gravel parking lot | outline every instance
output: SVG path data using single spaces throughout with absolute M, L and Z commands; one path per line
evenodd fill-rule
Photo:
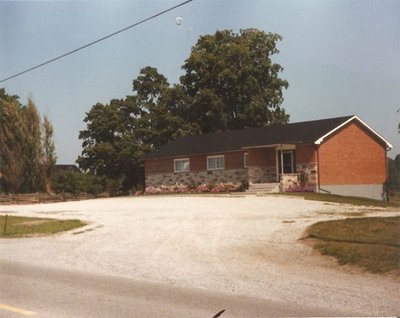
M 399 316 L 400 283 L 398 279 L 389 275 L 373 275 L 351 267 L 339 268 L 333 259 L 322 257 L 312 250 L 301 238 L 306 227 L 320 220 L 344 218 L 358 211 L 366 211 L 368 215 L 400 215 L 400 211 L 383 211 L 336 204 L 331 204 L 281 196 L 231 196 L 161 196 L 157 197 L 132 197 L 103 199 L 75 202 L 18 206 L 0 206 L 0 212 L 19 215 L 60 218 L 77 218 L 89 222 L 89 226 L 69 232 L 52 236 L 21 239 L 6 239 L 0 241 L 0 259 L 41 264 L 49 266 L 165 283 L 178 286 L 185 286 L 232 293 L 272 300 L 302 304 L 352 313 L 356 315 Z

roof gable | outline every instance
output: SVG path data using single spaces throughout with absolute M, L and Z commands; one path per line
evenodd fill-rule
M 332 130 L 327 133 L 319 138 L 315 141 L 315 144 L 320 144 L 327 138 L 346 125 L 353 121 L 356 121 L 366 128 L 368 130 L 379 140 L 384 144 L 385 144 L 386 148 L 389 150 L 393 148 L 393 145 L 391 144 L 383 137 L 368 125 L 357 116 L 352 116 L 352 117 Z
M 179 138 L 170 142 L 162 147 L 158 150 L 146 155 L 145 158 L 174 157 L 201 154 L 206 154 L 217 153 L 240 150 L 244 148 L 265 146 L 279 144 L 318 144 L 322 143 L 324 139 L 351 121 L 356 119 L 386 144 L 389 149 L 392 146 L 386 140 L 356 116 L 341 117 L 277 125 L 266 127 L 245 129 L 212 133 L 203 135 L 187 136 Z

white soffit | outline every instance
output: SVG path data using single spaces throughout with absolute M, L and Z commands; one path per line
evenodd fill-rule
M 321 144 L 324 140 L 326 138 L 335 132 L 340 129 L 347 124 L 355 119 L 358 121 L 368 129 L 375 135 L 380 139 L 386 144 L 388 150 L 392 149 L 393 147 L 393 145 L 391 144 L 383 137 L 368 125 L 357 116 L 353 116 L 346 121 L 329 132 L 315 141 L 315 144 Z

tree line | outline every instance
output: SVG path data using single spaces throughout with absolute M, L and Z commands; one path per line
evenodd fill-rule
M 30 97 L 26 105 L 19 103 L 19 97 L 15 95 L 12 96 L 7 94 L 3 87 L 0 91 L 0 188 L 2 192 L 20 193 L 43 192 L 51 193 L 51 177 L 56 161 L 55 148 L 53 140 L 53 127 L 46 115 L 41 118 L 34 102 Z
M 145 154 L 160 147 L 169 141 L 178 137 L 191 134 L 202 134 L 217 131 L 266 126 L 288 122 L 289 118 L 282 106 L 284 89 L 288 88 L 288 82 L 280 77 L 283 68 L 272 60 L 273 55 L 278 54 L 277 43 L 281 38 L 278 34 L 268 33 L 254 29 L 248 29 L 235 33 L 229 30 L 218 31 L 213 35 L 201 35 L 182 67 L 184 73 L 176 84 L 171 85 L 165 76 L 154 67 L 149 66 L 142 68 L 139 75 L 132 83 L 133 94 L 121 99 L 113 99 L 108 104 L 96 103 L 86 115 L 85 120 L 87 128 L 79 133 L 79 137 L 82 141 L 82 152 L 77 161 L 81 169 L 99 176 L 105 176 L 119 183 L 120 188 L 124 191 L 140 186 L 143 182 L 144 175 L 142 159 Z

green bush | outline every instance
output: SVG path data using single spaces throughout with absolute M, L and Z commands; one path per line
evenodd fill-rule
M 52 183 L 53 191 L 57 193 L 71 193 L 76 194 L 83 193 L 98 194 L 106 191 L 106 187 L 108 183 L 107 178 L 79 172 L 69 171 L 58 171 L 54 173 L 52 179 Z

